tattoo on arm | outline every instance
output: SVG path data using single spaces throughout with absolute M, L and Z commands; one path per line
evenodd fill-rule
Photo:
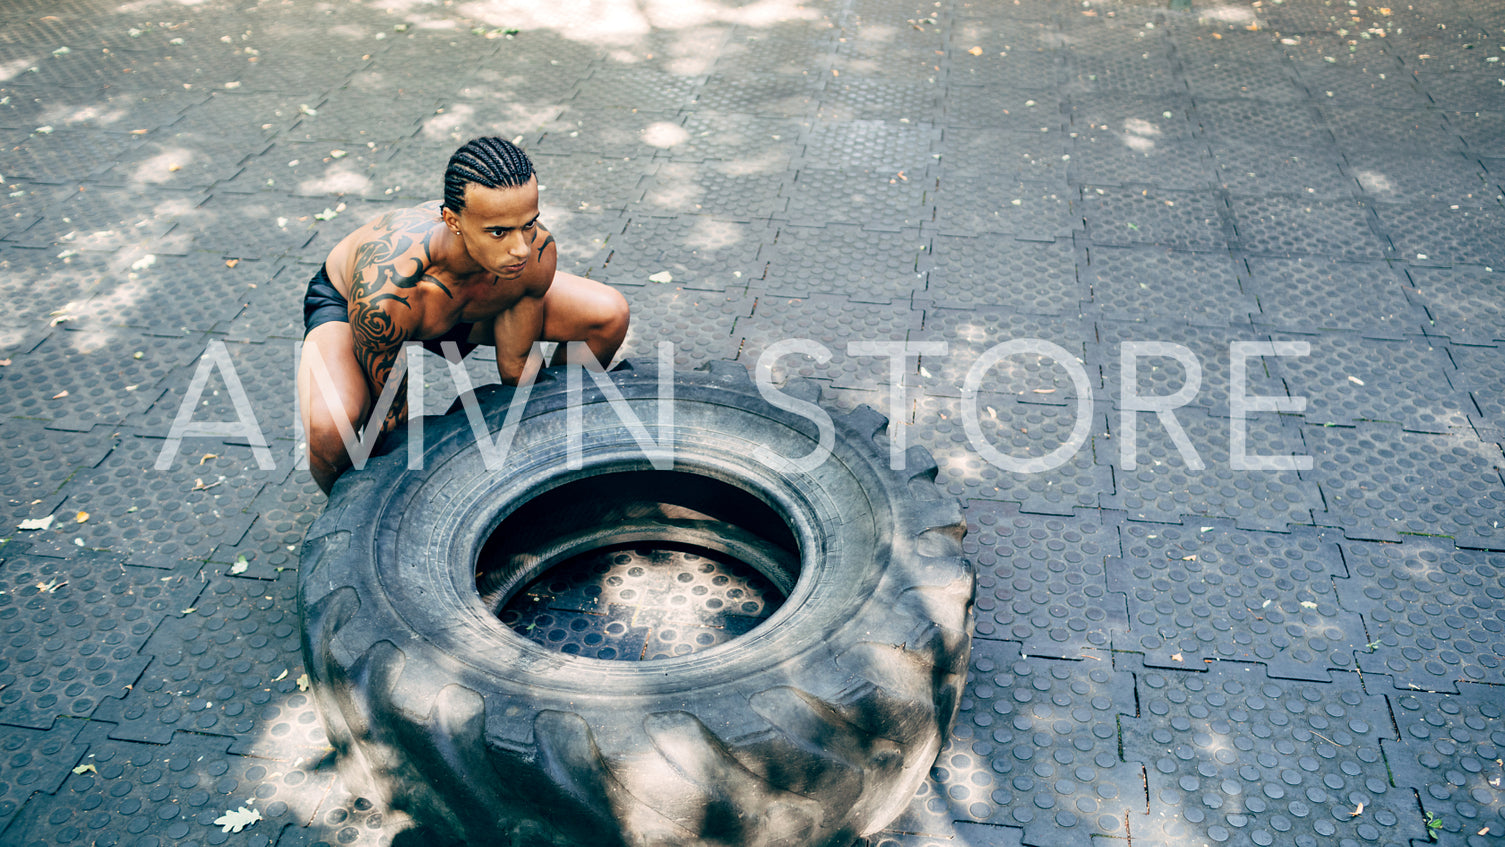
M 545 251 L 549 246 L 554 244 L 555 240 L 551 233 L 545 232 L 546 237 L 541 245 L 538 246 L 538 260 L 542 261 Z

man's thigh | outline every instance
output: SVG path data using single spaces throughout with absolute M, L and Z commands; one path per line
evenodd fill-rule
M 353 335 L 348 323 L 335 321 L 322 324 L 310 331 L 305 340 L 301 351 L 297 379 L 300 409 L 306 427 L 321 418 L 331 422 L 338 416 L 359 426 L 368 412 L 370 398 L 364 374 L 355 356 Z

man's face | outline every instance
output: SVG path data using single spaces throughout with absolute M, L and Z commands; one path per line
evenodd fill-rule
M 486 270 L 502 279 L 514 279 L 521 275 L 537 257 L 534 243 L 540 234 L 537 178 L 531 178 L 526 184 L 516 187 L 487 188 L 474 183 L 466 187 L 465 207 L 451 222 L 452 227 L 458 227 L 464 245 L 470 257 Z

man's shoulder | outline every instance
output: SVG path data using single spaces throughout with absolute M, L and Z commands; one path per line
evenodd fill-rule
M 362 229 L 366 240 L 377 240 L 392 239 L 402 236 L 429 232 L 443 223 L 439 215 L 439 201 L 431 201 L 415 206 L 396 208 L 381 213 L 371 219 Z

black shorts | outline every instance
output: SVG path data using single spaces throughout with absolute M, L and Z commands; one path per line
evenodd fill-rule
M 304 301 L 305 336 L 318 326 L 333 321 L 348 322 L 348 302 L 329 279 L 325 267 L 321 265 L 308 284 Z M 460 347 L 461 356 L 467 353 L 475 346 L 468 341 L 474 324 L 461 322 L 438 338 L 422 341 L 424 348 L 438 355 L 443 355 L 440 345 L 445 341 L 455 341 Z

